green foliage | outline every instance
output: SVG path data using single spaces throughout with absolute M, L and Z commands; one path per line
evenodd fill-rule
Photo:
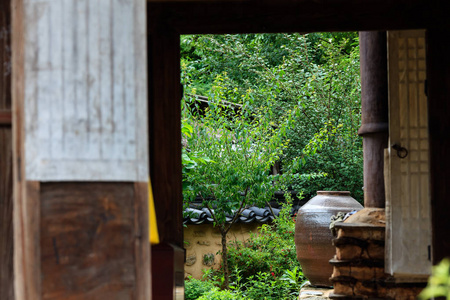
M 215 163 L 210 158 L 206 156 L 201 152 L 196 151 L 194 152 L 189 152 L 184 146 L 182 149 L 182 175 L 183 189 L 187 188 L 189 184 L 187 179 L 189 171 L 195 168 L 200 164 Z M 191 124 L 189 124 L 188 120 L 184 119 L 182 122 L 182 128 L 181 130 L 183 139 L 191 138 L 194 130 Z
M 214 284 L 211 282 L 207 281 L 203 281 L 195 279 L 196 278 L 189 277 L 189 279 L 185 281 L 185 299 L 188 300 L 195 300 L 197 299 L 214 288 Z
M 214 220 L 214 224 L 224 237 L 241 212 L 249 205 L 263 206 L 272 196 L 275 191 L 284 181 L 269 174 L 270 167 L 279 159 L 288 143 L 284 139 L 287 127 L 279 126 L 275 129 L 266 114 L 272 109 L 268 106 L 261 106 L 257 111 L 250 109 L 250 105 L 242 105 L 237 114 L 220 100 L 222 91 L 219 83 L 214 91 L 216 97 L 212 98 L 207 109 L 200 116 L 194 108 L 196 98 L 186 96 L 183 105 L 185 119 L 188 126 L 184 126 L 182 131 L 190 151 L 185 150 L 182 157 L 184 165 L 183 172 L 184 199 L 186 204 L 193 202 L 199 196 L 203 206 L 208 208 Z M 227 287 L 228 279 L 227 264 L 224 268 L 225 279 L 224 283 Z M 226 240 L 223 239 L 223 247 L 222 254 L 226 258 Z M 225 223 L 227 216 L 235 216 L 230 224 Z
M 299 285 L 294 284 L 274 277 L 273 273 L 259 272 L 255 275 L 251 275 L 249 279 L 246 284 L 244 284 L 242 289 L 243 299 L 271 299 L 275 300 L 280 299 L 291 299 L 293 300 L 298 298 Z
M 319 189 L 338 190 L 350 190 L 353 196 L 361 202 L 363 198 L 362 183 L 363 166 L 362 141 L 357 134 L 357 130 L 360 126 L 360 103 L 359 62 L 358 58 L 359 48 L 355 46 L 349 55 L 338 50 L 344 48 L 345 44 L 324 44 L 322 48 L 328 56 L 325 64 L 313 66 L 310 74 L 304 77 L 306 84 L 297 95 L 302 100 L 301 105 L 307 115 L 300 115 L 289 137 L 292 141 L 286 152 L 286 161 L 292 161 L 295 168 L 298 160 L 302 161 L 300 172 L 305 173 L 323 173 L 328 175 L 312 180 L 305 180 L 301 177 L 293 182 L 292 187 L 303 190 L 309 199 Z M 305 153 L 305 149 L 310 151 Z
M 181 44 L 182 50 L 182 70 L 187 94 L 199 94 L 244 105 L 246 115 L 252 116 L 263 112 L 262 108 L 267 109 L 263 116 L 274 128 L 286 126 L 285 139 L 290 141 L 279 157 L 282 161 L 282 172 L 295 174 L 287 184 L 298 190 L 303 191 L 305 196 L 309 198 L 318 190 L 350 190 L 357 200 L 363 201 L 362 183 L 362 142 L 357 133 L 360 123 L 359 49 L 356 33 L 315 33 L 306 35 L 294 34 L 264 34 L 183 36 Z
M 215 225 L 220 227 L 225 224 L 226 215 L 233 215 L 241 210 L 247 205 L 264 205 L 277 187 L 273 184 L 274 180 L 268 172 L 270 168 L 281 155 L 287 144 L 282 139 L 282 130 L 275 130 L 271 127 L 268 119 L 259 113 L 257 120 L 247 120 L 238 115 L 232 116 L 219 101 L 212 100 L 209 107 L 202 116 L 191 114 L 187 119 L 194 129 L 191 136 L 186 136 L 192 159 L 194 153 L 202 156 L 198 163 L 185 174 L 185 183 L 189 183 L 184 192 L 186 202 L 193 201 L 200 195 L 203 205 L 212 209 L 217 208 L 214 213 Z M 241 114 L 248 114 L 247 107 L 241 108 Z M 196 101 L 189 98 L 185 101 Z M 185 168 L 191 166 L 185 164 Z
M 201 295 L 203 296 L 197 299 L 202 300 L 234 300 L 243 299 L 240 295 L 234 292 L 227 290 L 221 290 L 216 287 Z
M 290 205 L 289 201 L 281 211 L 279 217 L 274 220 L 273 224 L 269 225 L 265 224 L 261 227 L 259 234 L 251 234 L 250 238 L 244 243 L 236 242 L 229 247 L 229 253 L 228 260 L 230 268 L 234 270 L 231 277 L 234 283 L 234 288 L 240 290 L 246 299 L 297 299 L 299 288 L 301 284 L 305 280 L 296 256 L 294 239 L 295 221 L 290 215 Z
M 298 266 L 295 266 L 293 270 L 285 270 L 284 274 L 280 278 L 280 280 L 284 280 L 289 282 L 289 283 L 294 285 L 297 287 L 301 285 L 305 278 L 304 277 L 302 271 L 301 272 Z
M 251 276 L 255 276 L 258 272 L 267 273 L 273 272 L 274 276 L 278 278 L 284 274 L 285 270 L 290 270 L 295 267 L 301 268 L 296 257 L 296 253 L 294 239 L 295 224 L 289 215 L 290 210 L 287 205 L 280 213 L 280 216 L 274 220 L 273 225 L 263 224 L 260 228 L 258 234 L 251 234 L 249 239 L 244 243 L 238 241 L 231 244 L 229 248 L 228 261 L 230 269 L 239 269 L 244 281 Z
M 427 287 L 423 290 L 419 296 L 419 299 L 433 299 L 436 297 L 445 297 L 445 299 L 450 299 L 450 259 L 445 257 L 438 265 L 434 266 L 432 274 L 429 279 Z
M 251 34 L 229 35 L 185 35 L 181 37 L 181 62 L 187 69 L 186 75 L 193 78 L 193 85 L 201 95 L 206 95 L 209 90 L 216 75 L 227 71 L 231 80 L 237 83 L 236 87 L 260 80 L 259 72 L 268 69 L 272 69 L 284 64 L 286 59 L 292 58 L 293 47 L 301 46 L 304 55 L 293 62 L 300 63 L 302 57 L 309 63 L 321 65 L 327 62 L 328 54 L 325 48 L 327 44 L 341 45 L 338 51 L 343 55 L 349 55 L 355 47 L 356 31 L 348 33 L 312 33 L 307 35 L 293 34 Z M 298 43 L 292 43 L 300 37 L 305 37 Z

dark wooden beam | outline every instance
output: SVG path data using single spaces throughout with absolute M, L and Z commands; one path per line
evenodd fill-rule
M 181 108 L 180 61 L 179 34 L 171 28 L 149 17 L 150 29 L 148 41 L 149 59 L 149 132 L 150 171 L 159 233 L 161 243 L 151 247 L 152 265 L 152 293 L 154 299 L 174 299 L 176 291 L 182 289 L 184 282 L 184 262 L 183 239 L 181 168 Z
M 445 14 L 441 11 L 442 1 L 412 0 L 408 1 L 374 0 L 361 1 L 347 0 L 320 1 L 310 0 L 303 0 L 295 1 L 291 0 L 269 1 L 249 0 L 235 1 L 148 1 L 149 19 L 155 19 L 172 27 L 181 34 L 224 33 L 247 33 L 337 31 L 351 31 L 424 28 L 431 22 L 441 21 L 446 23 L 448 18 L 439 18 Z
M 371 32 L 360 32 L 360 53 L 361 77 L 362 125 L 358 132 L 363 138 L 364 162 L 364 203 L 365 207 L 385 208 L 384 161 L 384 149 L 388 147 L 388 96 L 387 63 L 387 51 L 386 32 L 382 31 L 373 31 Z
M 450 144 L 450 120 L 449 116 L 450 108 L 450 55 L 450 41 L 447 37 L 449 28 L 431 28 L 427 33 L 427 73 L 429 125 L 430 153 L 430 168 L 431 202 L 432 226 L 432 253 L 433 263 L 435 264 L 445 257 L 450 257 L 450 218 L 446 215 L 450 210 L 450 158 L 449 154 Z
M 180 79 L 180 46 L 179 35 L 173 30 L 155 24 L 155 30 L 150 32 L 148 43 L 149 52 L 149 132 L 150 172 L 158 224 L 159 233 L 161 241 L 174 244 L 182 248 L 183 244 L 182 209 L 181 162 L 181 96 L 182 98 Z
M 163 242 L 159 245 L 153 246 L 151 251 L 152 255 L 152 299 L 180 299 L 180 294 L 184 294 L 184 249 L 174 245 Z
M 9 300 L 14 300 L 14 288 L 13 257 L 13 208 L 12 187 L 13 183 L 12 164 L 12 152 L 11 111 L 11 0 L 0 1 L 0 299 Z
M 0 109 L 0 126 L 4 125 L 9 126 L 12 124 L 12 115 L 11 110 L 5 110 Z
M 11 60 L 11 0 L 4 0 L 0 2 L 0 109 L 11 109 L 11 67 L 12 69 Z
M 0 299 L 9 300 L 14 300 L 13 285 L 13 229 L 13 209 L 12 186 L 12 134 L 10 128 L 0 128 Z

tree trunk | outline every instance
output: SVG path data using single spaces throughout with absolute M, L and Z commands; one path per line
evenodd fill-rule
M 223 230 L 221 230 L 222 242 L 222 256 L 223 270 L 224 278 L 223 287 L 224 289 L 228 289 L 229 283 L 229 275 L 228 264 L 227 257 L 228 259 L 227 248 L 227 238 L 226 240 L 227 231 Z

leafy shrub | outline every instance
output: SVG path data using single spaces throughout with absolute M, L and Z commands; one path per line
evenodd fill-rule
M 296 299 L 301 285 L 305 280 L 296 256 L 294 237 L 295 222 L 290 215 L 290 207 L 288 203 L 281 211 L 279 216 L 272 225 L 263 224 L 258 235 L 252 234 L 248 240 L 244 243 L 238 242 L 233 243 L 229 248 L 228 262 L 232 270 L 231 277 L 233 282 L 230 287 L 239 291 L 243 295 L 244 299 Z
M 205 293 L 197 300 L 233 300 L 244 299 L 240 297 L 238 293 L 230 291 L 231 290 L 220 290 L 216 287 Z
M 295 223 L 290 214 L 290 210 L 286 204 L 286 208 L 282 209 L 278 218 L 275 219 L 273 225 L 263 224 L 259 230 L 259 234 L 251 234 L 250 238 L 244 242 L 233 242 L 229 248 L 228 261 L 231 270 L 240 270 L 240 273 L 244 280 L 259 273 L 273 273 L 276 278 L 282 276 L 286 270 L 290 270 L 296 267 L 300 269 L 296 254 L 294 238 Z
M 259 272 L 255 275 L 251 275 L 244 284 L 240 284 L 238 280 L 233 288 L 239 292 L 243 299 L 252 299 L 256 300 L 263 299 L 291 299 L 293 300 L 298 298 L 300 286 L 298 281 L 299 277 L 291 281 L 283 277 L 277 278 L 272 271 L 271 273 L 265 272 Z M 300 275 L 301 273 L 296 273 L 296 275 Z
M 204 281 L 195 279 L 196 278 L 189 277 L 189 279 L 185 281 L 185 299 L 188 300 L 195 300 L 197 299 L 207 292 L 213 289 L 214 288 L 214 284 L 212 282 L 208 281 Z
M 442 297 L 446 299 L 450 299 L 450 258 L 445 258 L 437 265 L 433 267 L 432 275 L 429 278 L 427 287 L 423 290 L 419 296 L 419 299 L 433 299 L 436 297 Z

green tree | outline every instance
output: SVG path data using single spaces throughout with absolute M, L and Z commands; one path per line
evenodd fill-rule
M 208 108 L 200 114 L 196 113 L 195 105 L 196 101 L 191 97 L 185 97 L 184 122 L 190 123 L 191 130 L 185 136 L 190 155 L 200 156 L 209 158 L 184 173 L 184 195 L 185 203 L 190 204 L 200 197 L 203 207 L 207 208 L 214 221 L 214 226 L 218 228 L 222 237 L 222 258 L 224 274 L 224 285 L 227 289 L 229 282 L 229 275 L 227 253 L 227 241 L 226 236 L 232 225 L 236 222 L 243 210 L 252 205 L 263 206 L 270 200 L 275 190 L 279 188 L 282 183 L 280 176 L 270 175 L 270 167 L 279 159 L 287 145 L 284 136 L 287 129 L 283 126 L 273 127 L 266 115 L 270 107 L 262 107 L 256 111 L 249 111 L 249 103 L 244 104 L 237 113 L 226 106 L 220 100 L 220 88 L 216 92 L 217 97 L 210 100 Z

